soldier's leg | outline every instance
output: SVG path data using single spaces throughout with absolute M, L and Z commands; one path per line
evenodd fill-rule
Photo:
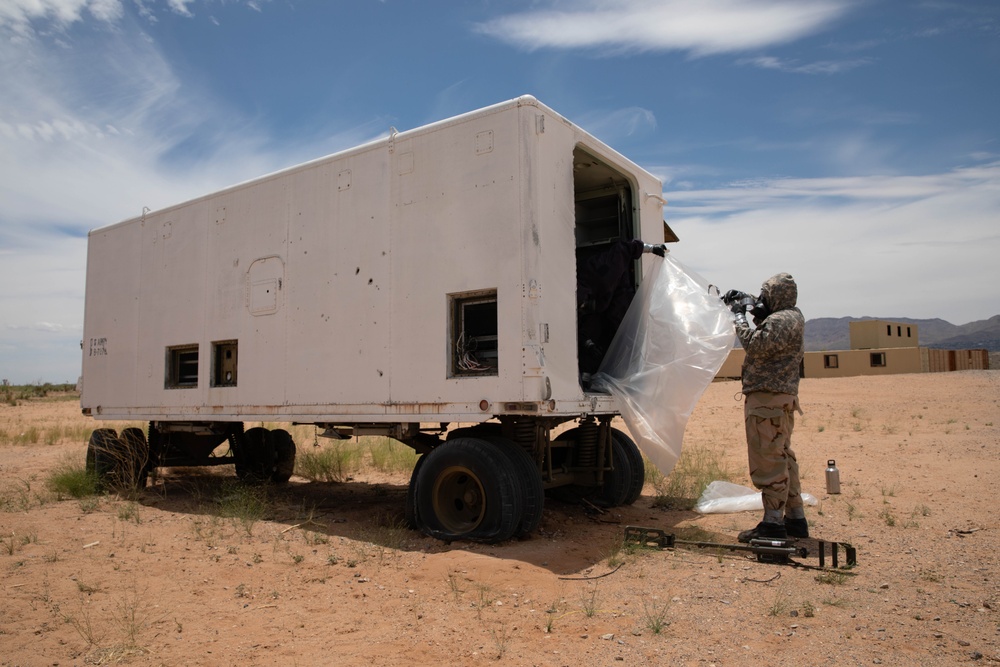
M 786 458 L 788 462 L 788 492 L 786 504 L 784 510 L 784 524 L 787 534 L 791 537 L 805 538 L 809 536 L 808 524 L 805 517 L 799 474 L 799 468 L 795 454 L 791 447 L 791 435 L 794 429 L 794 412 L 799 409 L 797 398 L 793 396 L 785 396 L 784 407 L 787 414 L 787 421 Z
M 764 522 L 778 523 L 782 521 L 789 490 L 789 461 L 786 450 L 788 430 L 787 417 L 783 409 L 772 405 L 771 396 L 765 392 L 755 392 L 747 397 L 745 407 L 745 420 L 748 449 L 748 457 L 751 479 L 755 487 L 761 490 L 765 514 Z
M 784 516 L 798 519 L 804 517 L 803 501 L 801 495 L 801 487 L 799 475 L 799 466 L 794 452 L 791 448 L 791 438 L 794 427 L 794 419 L 795 411 L 798 407 L 797 398 L 788 395 L 783 406 L 786 412 L 787 435 L 785 445 L 785 452 L 788 469 L 788 490 Z

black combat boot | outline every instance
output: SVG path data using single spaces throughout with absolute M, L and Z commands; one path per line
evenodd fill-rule
M 740 532 L 737 539 L 741 543 L 748 543 L 752 540 L 757 539 L 786 539 L 788 535 L 784 524 L 765 522 L 761 521 L 755 528 Z
M 788 537 L 801 538 L 809 538 L 808 524 L 805 518 L 790 518 L 786 516 L 784 519 L 784 527 Z

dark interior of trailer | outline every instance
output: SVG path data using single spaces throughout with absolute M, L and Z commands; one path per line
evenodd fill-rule
M 630 243 L 635 237 L 635 209 L 632 183 L 625 175 L 578 146 L 574 152 L 575 239 L 576 243 L 577 280 L 578 352 L 582 387 L 587 388 L 590 375 L 596 372 L 625 314 L 635 292 L 640 274 L 634 248 Z

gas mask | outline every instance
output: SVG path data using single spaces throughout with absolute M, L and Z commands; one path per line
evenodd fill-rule
M 771 314 L 771 311 L 765 300 L 763 294 L 757 297 L 753 297 L 755 300 L 750 308 L 750 312 L 753 316 L 755 325 L 758 324 Z

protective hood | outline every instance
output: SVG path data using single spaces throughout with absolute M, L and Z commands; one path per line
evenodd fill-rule
M 797 286 L 792 276 L 787 273 L 779 273 L 766 280 L 762 286 L 760 296 L 770 314 L 795 307 L 797 302 Z

